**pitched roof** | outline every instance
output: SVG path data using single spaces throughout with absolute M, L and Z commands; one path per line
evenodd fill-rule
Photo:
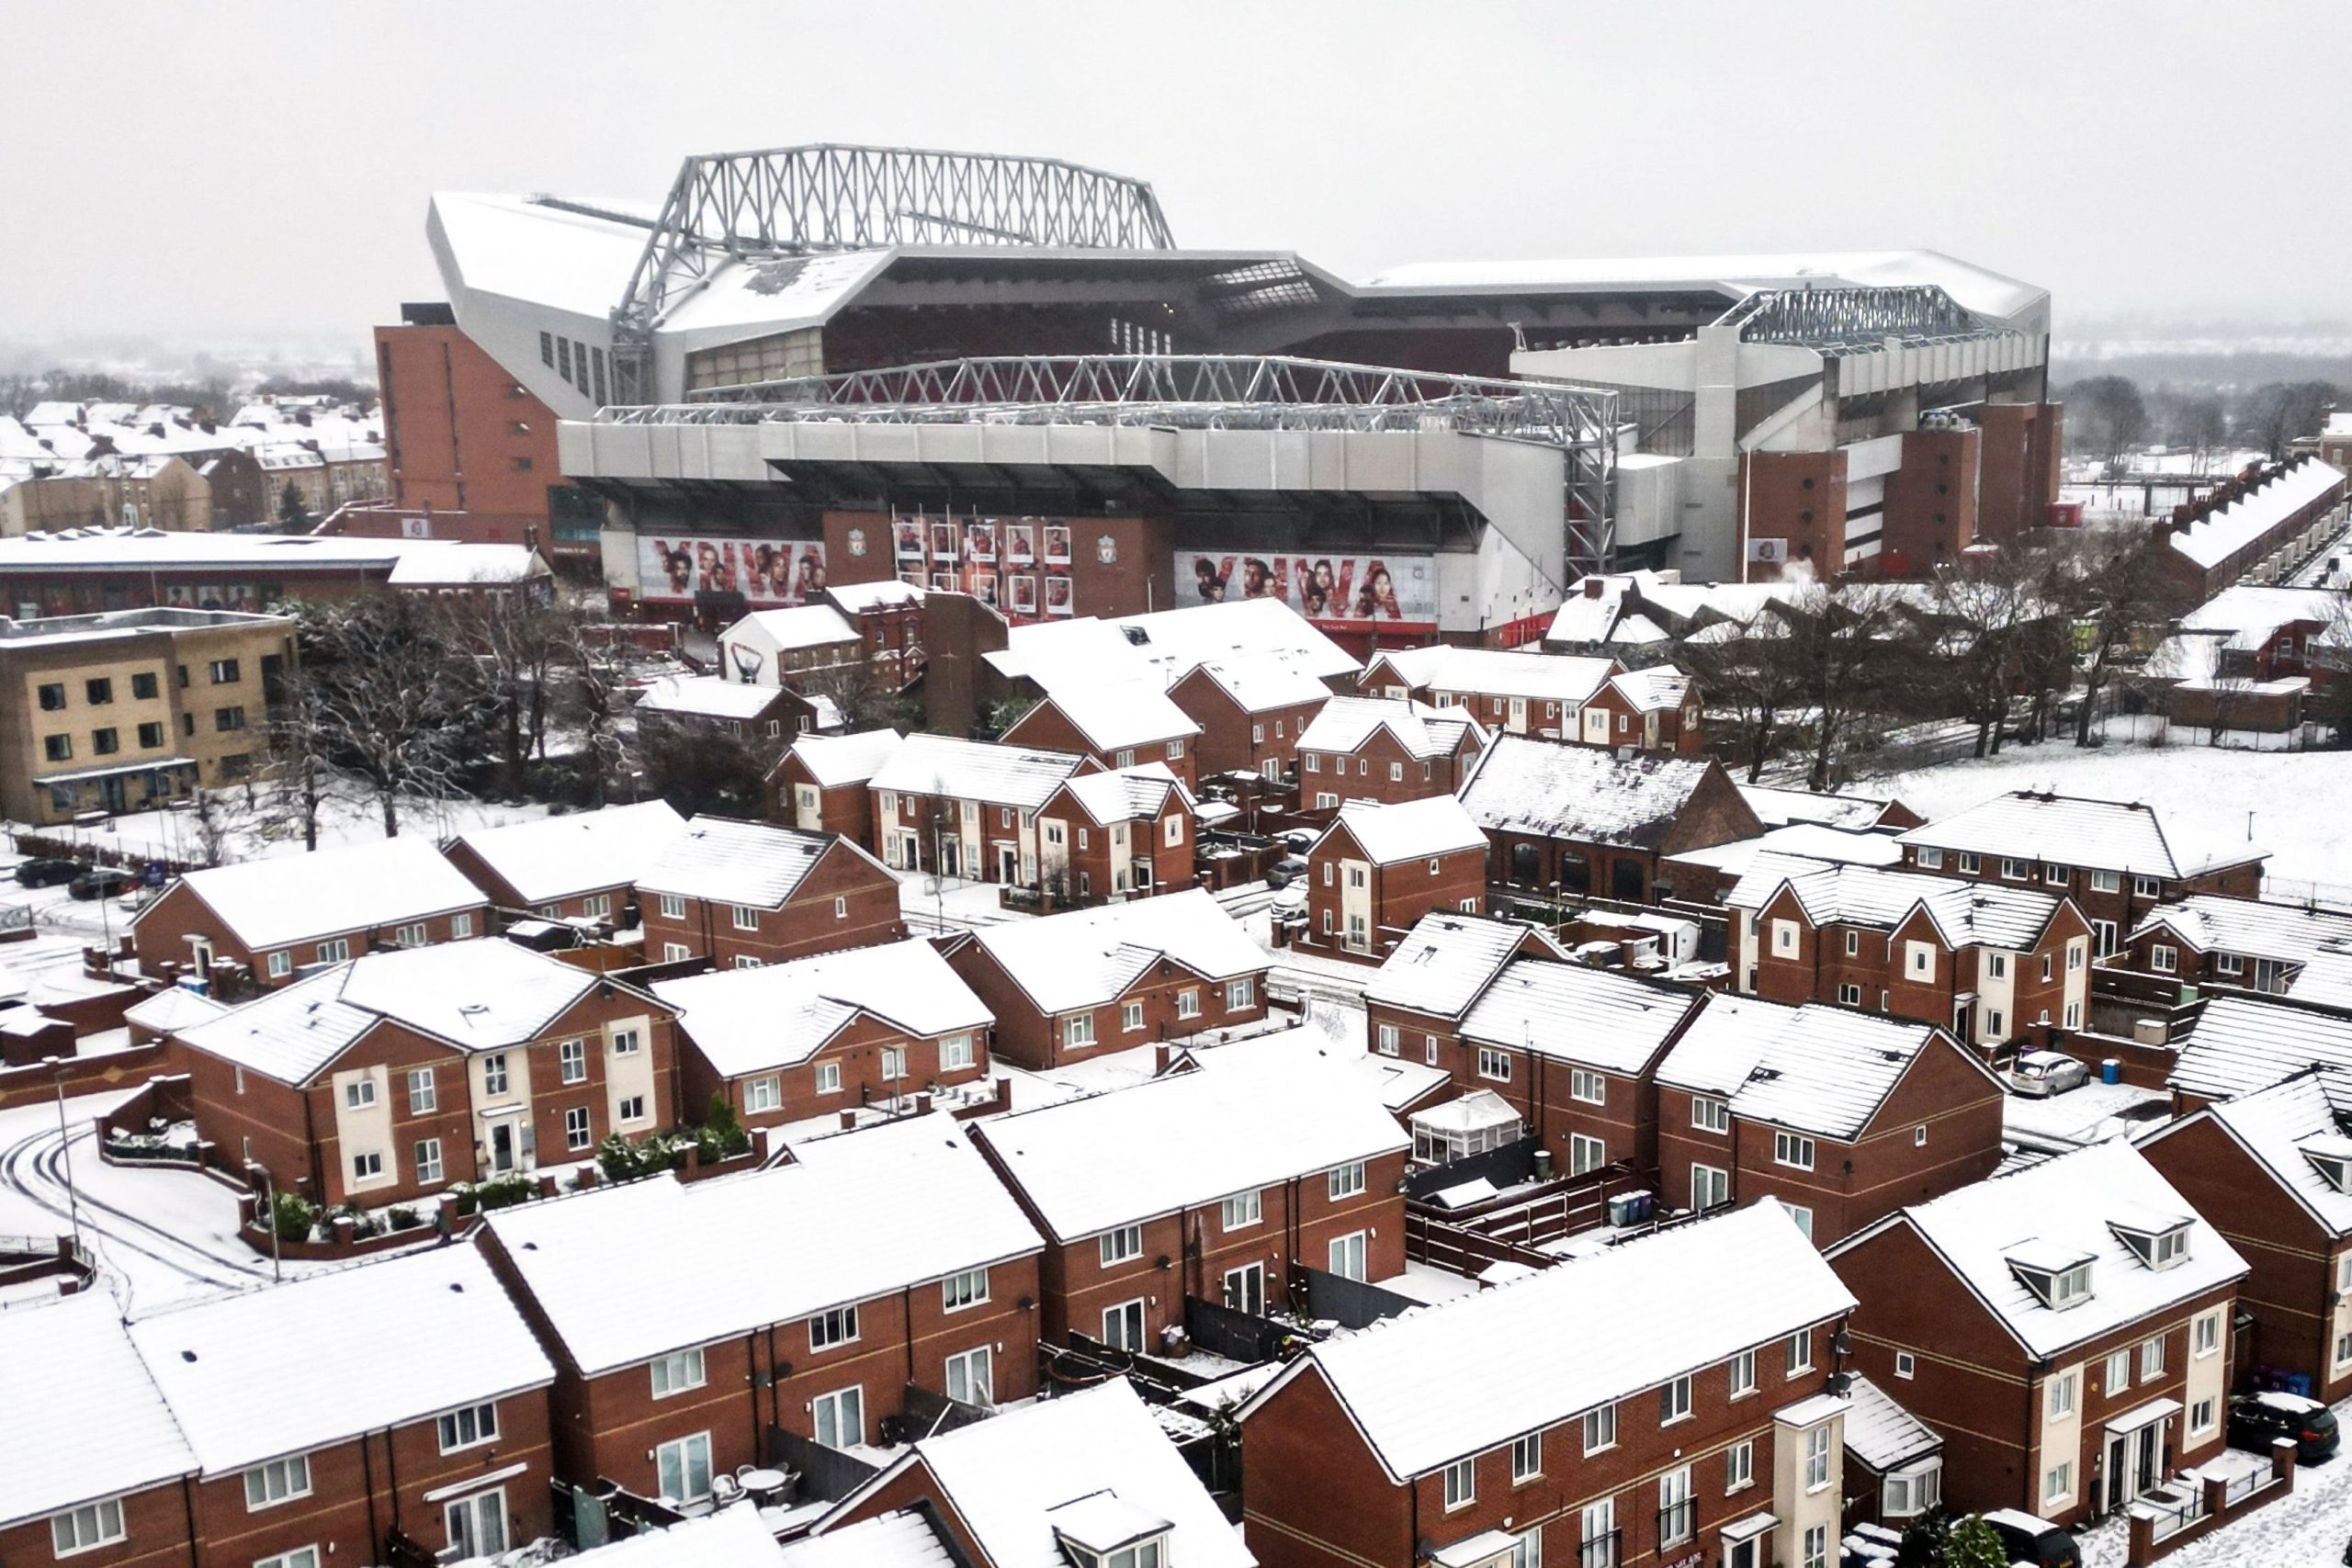
M 1622 695 L 1634 711 L 1644 713 L 1671 711 L 1681 707 L 1690 695 L 1691 681 L 1684 671 L 1671 666 L 1655 666 L 1623 672 L 1611 678 L 1608 685 Z
M 1639 1074 L 1705 1002 L 1702 992 L 1571 963 L 1521 958 L 1509 964 L 1477 998 L 1459 1025 L 1464 1040 L 1527 1050 L 1555 1059 L 1608 1072 Z
M 1096 751 L 1129 748 L 1201 734 L 1201 728 L 1168 697 L 1164 689 L 1155 678 L 1148 681 L 1087 682 L 1069 682 L 1057 685 L 1043 701 L 1059 712 Z M 1029 716 L 1007 728 L 1016 731 Z
M 869 780 L 875 790 L 959 799 L 971 799 L 1035 810 L 1051 795 L 1057 786 L 1088 762 L 1080 754 L 993 743 L 916 732 L 908 736 Z
M 561 1013 L 603 982 L 592 972 L 501 939 L 479 939 L 369 953 L 262 995 L 209 1020 L 181 1027 L 176 1036 L 189 1046 L 293 1086 L 307 1082 L 379 1021 L 391 1020 L 446 1042 L 458 1051 L 491 1050 L 526 1043 L 551 1025 Z
M 1393 1006 L 1448 1018 L 1461 1016 L 1532 936 L 1555 954 L 1566 957 L 1559 945 L 1535 928 L 1513 921 L 1468 913 L 1431 910 L 1416 922 L 1367 982 L 1363 994 L 1368 1003 Z
M 1339 1052 L 1317 1038 L 1308 1052 L 1248 1040 L 1200 1054 L 1215 1061 L 1110 1091 L 978 1122 L 974 1133 L 1054 1238 L 1064 1243 L 1353 1162 L 1407 1150 L 1411 1145 L 1367 1080 L 1353 1069 L 1362 1051 Z
M 933 1113 L 794 1145 L 797 1163 L 684 1185 L 668 1175 L 495 1212 L 488 1223 L 566 1352 L 587 1376 L 1041 1250 L 1037 1234 L 951 1116 Z
M 1255 1410 L 1295 1377 L 1319 1372 L 1391 1478 L 1406 1480 L 1646 1390 L 1851 1310 L 1856 1302 L 1777 1201 L 1767 1198 L 1740 1210 L 1658 1233 L 1316 1345 L 1241 1410 L 1243 1431 Z
M 243 944 L 257 953 L 314 938 L 385 928 L 486 905 L 486 897 L 441 855 L 432 842 L 413 836 L 297 855 L 279 856 L 190 872 L 180 879 Z
M 1827 1249 L 1834 1259 L 1896 1224 L 1909 1225 L 2029 1353 L 2044 1358 L 2176 1307 L 2248 1272 L 2244 1260 L 2131 1144 L 2110 1139 L 1985 1179 L 1903 1210 Z M 2188 1229 L 2188 1256 L 2165 1269 L 2150 1269 L 2117 1235 L 2116 1225 L 2184 1222 Z M 2047 1306 L 2019 1278 L 2018 1266 L 2064 1267 L 2078 1259 L 2091 1263 L 2091 1294 L 2061 1310 Z
M 1462 694 L 1515 696 L 1581 705 L 1605 686 L 1617 667 L 1613 660 L 1523 651 L 1438 645 L 1422 648 L 1381 651 L 1374 662 L 1385 660 L 1410 686 L 1442 697 Z
M 1485 829 L 1590 842 L 1654 845 L 1661 841 L 1713 765 L 1709 760 L 1646 751 L 1622 760 L 1612 750 L 1504 735 L 1480 757 L 1461 797 L 1475 819 Z
M 731 969 L 653 983 L 654 996 L 680 1010 L 678 1023 L 716 1072 L 728 1078 L 806 1061 L 862 1012 L 875 1017 L 913 1037 L 927 1038 L 992 1026 L 994 1016 L 926 940 L 910 940 L 826 953 L 747 969 Z
M 1207 662 L 1197 667 L 1201 675 L 1223 691 L 1245 712 L 1259 713 L 1328 701 L 1334 694 L 1320 676 L 1296 664 L 1243 656 Z
M 1855 830 L 1807 822 L 1795 822 L 1770 829 L 1761 836 L 1679 852 L 1670 858 L 1675 863 L 1707 867 L 1735 878 L 1744 875 L 1761 861 L 1773 860 L 1786 863 L 1801 861 L 1824 865 L 1846 863 L 1892 868 L 1902 863 L 1902 847 L 1891 834 L 1871 830 Z
M 585 893 L 635 884 L 647 863 L 679 833 L 685 820 L 663 801 L 654 800 L 460 833 L 445 847 L 465 844 L 528 905 L 535 906 Z
M 925 1515 L 913 1509 L 899 1509 L 842 1525 L 828 1533 L 808 1535 L 782 1548 L 778 1568 L 959 1568 Z M 674 1568 L 705 1568 L 703 1563 L 681 1562 Z M 757 1516 L 756 1509 L 737 1509 L 741 1512 Z M 722 1562 L 710 1568 L 731 1568 Z
M 904 738 L 897 731 L 887 727 L 837 736 L 805 734 L 794 740 L 788 754 L 800 758 L 816 784 L 827 788 L 868 782 L 899 750 Z
M 377 1260 L 178 1307 L 134 1323 L 130 1333 L 208 1477 L 230 1473 L 257 1463 L 549 1383 L 555 1371 L 484 1258 L 469 1247 L 449 1247 Z M 352 1354 L 353 1346 L 430 1345 L 431 1354 Z
M 787 691 L 777 685 L 751 683 L 717 675 L 668 675 L 655 681 L 644 689 L 636 705 L 637 711 L 737 721 L 755 719 L 788 696 Z
M 1100 1005 L 1123 993 L 1164 957 L 1215 981 L 1266 971 L 1272 961 L 1205 889 L 1191 888 L 1146 899 L 978 928 L 974 940 L 1045 1013 L 1053 1014 Z
M 2026 889 L 1860 864 L 1832 864 L 1763 854 L 1724 897 L 1725 908 L 1760 911 L 1786 887 L 1793 894 L 1808 919 L 1816 927 L 1833 923 L 1892 931 L 1922 909 L 1951 947 L 1983 946 L 2015 951 L 2029 949 L 2041 940 L 2064 902 L 2055 896 Z
M 777 1542 L 774 1529 L 762 1519 L 759 1507 L 737 1505 L 667 1527 L 644 1530 L 574 1555 L 583 1568 L 814 1568 L 820 1560 L 795 1557 Z M 932 1568 L 927 1560 L 879 1558 L 876 1568 Z M 944 1556 L 935 1561 L 944 1568 L 948 1562 Z
M 1411 759 L 1427 760 L 1453 755 L 1466 737 L 1484 744 L 1488 731 L 1462 707 L 1439 708 L 1415 699 L 1334 695 L 1329 700 L 1296 739 L 1299 750 L 1351 753 L 1363 747 L 1376 733 L 1385 729 Z
M 692 818 L 642 872 L 638 882 L 640 890 L 769 909 L 780 908 L 825 854 L 837 848 L 881 868 L 860 846 L 838 834 L 807 831 L 772 824 L 699 815 Z
M 1005 649 L 983 656 L 990 667 L 1005 676 L 1029 679 L 1047 692 L 1057 692 L 1065 682 L 1150 678 L 1168 687 L 1202 664 L 1216 662 L 1291 669 L 1318 680 L 1356 673 L 1359 663 L 1286 604 L 1268 598 L 1197 605 L 1108 620 L 1081 617 L 1012 627 Z
M 2172 1089 L 2211 1100 L 2222 1100 L 2267 1088 L 2313 1064 L 2352 1067 L 2352 1014 L 2275 998 L 2217 994 L 2207 997 L 2184 1032 L 2175 1036 L 2175 1066 L 2165 1083 Z
M 1800 823 L 1814 823 L 1844 829 L 1866 829 L 1877 826 L 1887 811 L 1901 805 L 1896 800 L 1840 793 L 1829 794 L 1736 782 L 1735 787 L 1769 829 Z
M 1483 852 L 1487 844 L 1484 833 L 1455 795 L 1442 795 L 1390 805 L 1361 801 L 1346 803 L 1316 848 L 1343 828 L 1375 864 L 1384 865 L 1474 849 Z
M 1978 806 L 1902 833 L 1902 843 L 2170 878 L 2191 876 L 2222 867 L 2260 861 L 2266 853 L 2250 844 L 2203 844 L 2164 824 L 2153 807 L 2140 803 L 2114 802 L 2020 790 L 1998 795 Z
M 1172 793 L 1188 813 L 1194 806 L 1193 794 L 1164 762 L 1152 761 L 1123 769 L 1101 771 L 1069 779 L 1064 786 L 1070 797 L 1099 825 L 1157 818 L 1164 810 Z
M 38 1306 L 18 1305 L 0 1314 L 0 1527 L 104 1497 L 119 1495 L 193 1473 L 198 1462 L 119 1319 L 120 1307 L 110 1291 L 98 1288 Z
M 2264 476 L 2256 487 L 2168 536 L 2169 545 L 2200 567 L 2212 568 L 2250 545 L 2344 481 L 2344 474 L 2313 456 L 2306 456 Z
M 2352 915 L 2304 907 L 2199 894 L 2156 907 L 2145 915 L 2131 937 L 2162 931 L 2202 953 L 2278 960 L 2290 966 L 2282 993 L 2298 1000 L 2352 1007 Z
M 1854 1373 L 1848 1387 L 1849 1404 L 1843 1437 L 1848 1452 L 1881 1474 L 1941 1451 L 1944 1440 L 1868 1377 Z
M 2312 1163 L 2309 1154 L 2338 1160 L 2352 1158 L 2352 1143 L 2344 1131 L 2352 1119 L 2352 1070 L 2341 1066 L 2314 1066 L 2267 1088 L 2210 1105 L 2150 1134 L 2140 1145 L 2149 1148 L 2201 1119 L 2214 1122 L 2275 1179 L 2317 1224 L 2338 1237 L 2352 1234 L 2352 1195 L 2338 1188 Z
M 785 651 L 825 646 L 860 639 L 861 634 L 855 625 L 830 604 L 810 604 L 791 607 L 753 612 L 726 628 L 719 636 L 722 643 L 744 640 L 764 641 Z
M 1838 1139 L 1850 1140 L 1861 1134 L 1911 1063 L 1939 1033 L 1933 1026 L 1814 1003 L 1791 1006 L 1729 993 L 1716 993 L 1666 1057 L 1656 1075 L 1660 1084 L 1726 1099 L 1740 1116 Z M 1998 1084 L 1988 1077 L 1988 1092 L 1998 1092 Z
M 825 591 L 827 599 L 844 613 L 853 615 L 881 610 L 921 607 L 925 598 L 925 588 L 891 578 L 884 578 L 863 583 L 829 585 Z

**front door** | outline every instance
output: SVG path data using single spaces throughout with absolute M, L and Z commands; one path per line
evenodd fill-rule
M 1726 1568 L 1759 1568 L 1758 1554 L 1758 1538 L 1751 1537 L 1732 1544 L 1725 1559 Z
M 998 843 L 997 848 L 997 879 L 1001 884 L 1012 885 L 1017 882 L 1020 862 L 1018 847 L 1012 843 Z
M 492 1123 L 489 1130 L 490 1160 L 492 1173 L 509 1173 L 519 1168 L 519 1147 L 514 1122 L 508 1120 Z
M 126 794 L 123 779 L 120 775 L 108 775 L 99 780 L 99 791 L 102 807 L 109 813 L 119 814 L 126 810 Z
M 1509 699 L 1507 728 L 1511 734 L 1524 735 L 1527 731 L 1527 702 L 1524 697 L 1514 696 Z

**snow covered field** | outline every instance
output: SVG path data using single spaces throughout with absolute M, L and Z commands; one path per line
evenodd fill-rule
M 28 828 L 24 830 L 130 853 L 187 861 L 201 859 L 195 815 L 188 811 L 141 811 L 126 813 L 92 828 Z M 463 799 L 441 802 L 418 800 L 404 802 L 400 818 L 401 833 L 439 840 L 463 831 L 541 818 L 548 814 L 545 805 L 506 805 Z M 217 795 L 220 808 L 230 826 L 227 858 L 233 861 L 306 852 L 300 838 L 266 838 L 240 793 L 231 789 Z M 322 813 L 320 849 L 378 841 L 383 837 L 380 812 L 368 800 L 332 800 Z

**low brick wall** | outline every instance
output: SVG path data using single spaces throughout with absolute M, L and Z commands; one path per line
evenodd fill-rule
M 89 1057 L 63 1058 L 61 1063 L 64 1093 L 69 1097 L 136 1085 L 167 1068 L 168 1059 L 164 1047 L 159 1043 Z M 17 1068 L 0 1069 L 0 1111 L 37 1102 L 53 1100 L 58 1091 L 59 1077 L 45 1066 L 35 1065 Z
M 2127 1568 L 2143 1568 L 2225 1526 L 2292 1495 L 2297 1464 L 2296 1445 L 2290 1438 L 2275 1440 L 2270 1453 L 2271 1476 L 2259 1489 L 2230 1505 L 2226 1499 L 2226 1483 L 2220 1478 L 2200 1478 L 2202 1516 L 2158 1540 L 2154 1530 L 2164 1517 L 2163 1510 L 2135 1503 L 2127 1513 Z

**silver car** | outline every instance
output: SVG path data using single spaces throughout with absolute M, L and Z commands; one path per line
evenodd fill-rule
M 2046 1098 L 2081 1087 L 2089 1081 L 2089 1070 L 2083 1063 L 2058 1052 L 2042 1050 L 2021 1053 L 2007 1076 L 2012 1089 L 2020 1095 Z

